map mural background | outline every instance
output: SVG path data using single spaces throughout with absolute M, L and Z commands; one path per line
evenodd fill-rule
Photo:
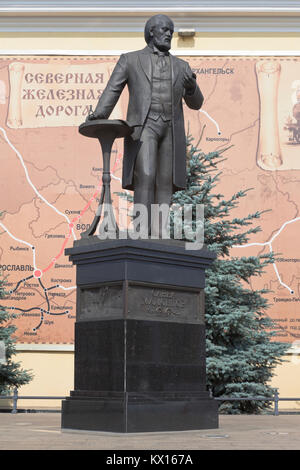
M 99 143 L 93 139 L 88 139 L 78 134 L 78 127 L 86 118 L 91 106 L 95 106 L 119 57 L 113 56 L 0 56 L 0 211 L 0 269 L 7 278 L 7 297 L 0 302 L 16 314 L 17 338 L 20 343 L 72 344 L 75 317 L 76 295 L 75 269 L 64 254 L 64 249 L 71 246 L 93 219 L 98 203 L 102 171 L 102 163 Z M 231 147 L 225 153 L 226 160 L 218 168 L 223 172 L 218 190 L 225 198 L 242 189 L 253 188 L 241 202 L 235 216 L 266 210 L 260 221 L 261 231 L 252 237 L 247 246 L 233 248 L 232 256 L 246 256 L 273 251 L 279 255 L 275 264 L 268 267 L 263 276 L 252 281 L 252 288 L 266 288 L 271 290 L 267 297 L 272 306 L 266 313 L 278 322 L 278 339 L 291 342 L 300 338 L 300 249 L 299 245 L 300 225 L 300 111 L 297 115 L 297 104 L 300 100 L 300 59 L 296 57 L 184 57 L 194 71 L 205 98 L 201 111 L 193 111 L 184 106 L 186 127 L 197 142 L 202 133 L 200 148 L 206 152 Z M 112 182 L 112 193 L 117 206 L 116 192 L 121 191 L 122 155 L 123 146 L 122 139 L 117 139 L 113 147 L 111 160 Z M 128 96 L 124 91 L 111 117 L 125 119 Z

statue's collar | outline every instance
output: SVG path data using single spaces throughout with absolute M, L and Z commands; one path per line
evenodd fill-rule
M 159 50 L 155 45 L 151 46 L 147 45 L 144 50 L 145 52 L 153 54 L 157 54 L 162 55 L 162 52 L 163 52 L 163 55 L 168 56 L 170 55 L 168 51 L 159 51 Z

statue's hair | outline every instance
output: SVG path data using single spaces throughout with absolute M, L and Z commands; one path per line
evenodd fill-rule
M 145 25 L 144 34 L 145 40 L 148 45 L 150 41 L 151 40 L 150 33 L 151 29 L 162 19 L 166 19 L 173 24 L 173 22 L 168 16 L 161 14 L 157 14 L 159 15 L 155 15 L 148 19 L 148 20 Z

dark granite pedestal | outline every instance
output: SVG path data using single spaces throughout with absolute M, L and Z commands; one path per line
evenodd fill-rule
M 96 236 L 76 242 L 72 248 L 65 251 L 77 268 L 77 309 L 75 329 L 75 388 L 67 399 L 62 402 L 62 428 L 100 431 L 125 432 L 175 431 L 218 427 L 217 403 L 206 390 L 205 354 L 204 295 L 205 269 L 214 259 L 212 254 L 206 250 L 192 251 L 186 250 L 183 243 L 170 240 L 99 240 Z

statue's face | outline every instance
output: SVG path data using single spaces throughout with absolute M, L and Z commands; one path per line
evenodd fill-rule
M 171 42 L 174 30 L 173 22 L 167 18 L 160 18 L 155 24 L 151 30 L 150 35 L 152 39 L 152 43 L 161 51 L 168 51 L 171 47 Z

